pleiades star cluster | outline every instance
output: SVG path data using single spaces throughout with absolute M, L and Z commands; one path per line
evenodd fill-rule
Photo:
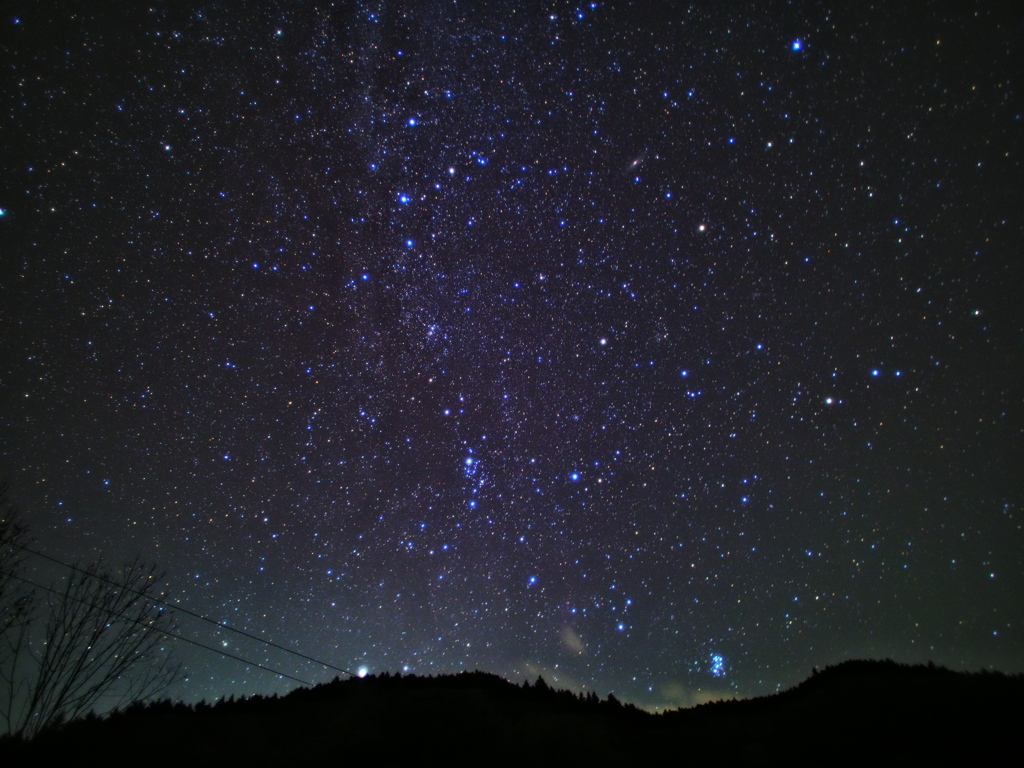
M 143 559 L 159 566 L 180 605 L 357 673 L 482 670 L 662 707 L 773 692 L 828 664 L 856 656 L 1015 672 L 1024 669 L 1024 531 L 1022 527 L 1022 190 L 1021 10 L 992 2 L 844 3 L 254 2 L 10 3 L 0 24 L 0 261 L 0 469 L 41 550 L 67 561 Z M 171 692 L 187 699 L 290 689 L 294 682 L 170 639 L 189 676 Z M 182 634 L 314 683 L 336 673 L 181 616 Z

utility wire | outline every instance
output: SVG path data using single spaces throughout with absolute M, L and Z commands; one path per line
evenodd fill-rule
M 209 646 L 169 630 L 160 628 L 131 617 L 123 613 L 110 612 L 114 615 L 140 625 L 145 630 L 155 631 L 170 637 L 219 654 L 245 664 L 297 682 L 308 687 L 314 687 L 313 683 L 249 660 L 214 647 Z M 6 576 L 16 579 L 34 587 L 62 597 L 69 597 L 94 609 L 107 610 L 96 604 L 40 584 L 12 573 L 0 571 Z M 132 592 L 138 591 L 116 584 L 114 585 Z M 113 583 L 106 579 L 102 580 Z
M 67 563 L 26 546 L 15 544 L 22 550 L 62 566 L 121 588 L 125 588 L 139 595 L 144 596 L 158 604 L 165 605 L 192 617 L 235 633 L 306 660 L 352 677 L 358 677 L 353 672 L 286 647 L 237 628 L 194 612 L 174 602 L 167 600 L 159 600 L 150 595 L 143 595 L 138 591 L 112 581 L 100 575 Z

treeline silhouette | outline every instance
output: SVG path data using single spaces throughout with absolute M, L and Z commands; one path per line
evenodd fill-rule
M 224 761 L 235 764 L 287 761 L 392 764 L 426 760 L 458 764 L 589 763 L 604 764 L 660 759 L 716 765 L 811 765 L 1002 764 L 1019 760 L 1024 706 L 1024 676 L 990 672 L 964 673 L 928 665 L 908 666 L 889 661 L 850 661 L 815 673 L 798 686 L 775 695 L 753 699 L 717 702 L 655 715 L 615 699 L 551 689 L 542 678 L 518 686 L 492 674 L 477 672 L 435 677 L 378 675 L 298 689 L 285 696 L 257 696 L 188 705 L 167 700 L 134 706 L 104 718 L 94 716 L 50 730 L 31 741 L 8 739 L 0 742 L 0 762 L 11 765 L 43 760 L 79 761 L 89 754 L 108 762 L 129 759 L 161 764 Z

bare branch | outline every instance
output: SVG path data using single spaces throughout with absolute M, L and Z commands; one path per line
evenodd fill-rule
M 0 529 L 0 609 L 4 618 L 0 628 L 0 724 L 11 734 L 29 738 L 48 728 L 83 716 L 97 708 L 108 709 L 124 706 L 158 695 L 179 677 L 179 668 L 171 663 L 160 645 L 173 626 L 171 614 L 162 607 L 168 595 L 159 588 L 164 576 L 136 560 L 113 572 L 100 561 L 76 569 L 51 588 L 39 588 L 47 593 L 45 602 L 33 615 L 31 594 L 20 604 L 10 581 L 19 579 L 20 546 L 26 532 L 16 523 Z
M 7 501 L 7 484 L 3 482 L 0 486 L 0 637 L 17 624 L 26 620 L 31 608 L 30 593 L 14 577 L 21 569 L 26 555 L 24 549 L 29 543 L 29 537 L 18 510 Z

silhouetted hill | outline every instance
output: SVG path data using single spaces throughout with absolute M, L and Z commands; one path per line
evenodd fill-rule
M 431 678 L 385 675 L 333 682 L 280 697 L 259 697 L 192 706 L 165 701 L 71 724 L 29 743 L 0 742 L 0 760 L 9 765 L 46 760 L 77 761 L 90 754 L 105 762 L 127 760 L 166 764 L 198 763 L 345 762 L 392 764 L 437 758 L 447 764 L 477 764 L 615 762 L 660 759 L 716 765 L 795 765 L 996 764 L 1019 752 L 1018 728 L 1024 714 L 1024 677 L 989 673 L 958 673 L 930 666 L 909 666 L 888 662 L 852 661 L 820 671 L 796 687 L 771 697 L 715 703 L 654 716 L 617 701 L 553 690 L 540 680 L 534 685 L 517 686 L 493 675 L 478 672 Z

